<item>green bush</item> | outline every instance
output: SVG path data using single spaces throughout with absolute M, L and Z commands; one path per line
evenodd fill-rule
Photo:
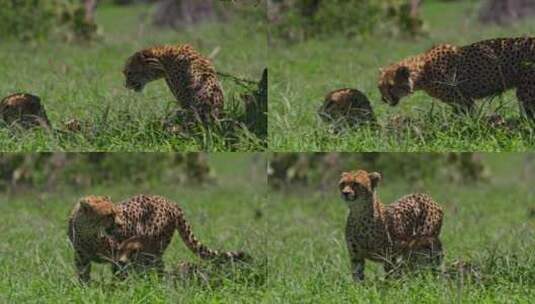
M 47 38 L 52 33 L 61 33 L 63 37 L 70 41 L 75 40 L 88 40 L 94 38 L 97 30 L 96 25 L 87 23 L 84 18 L 84 9 L 80 1 L 76 0 L 0 0 L 0 38 L 12 38 L 24 41 L 39 40 Z
M 489 169 L 478 154 L 470 153 L 304 153 L 276 153 L 270 158 L 269 175 L 268 181 L 271 187 L 278 189 L 298 185 L 311 185 L 316 186 L 326 184 L 330 187 L 337 179 L 341 172 L 346 171 L 361 169 L 371 172 L 378 171 L 389 180 L 402 179 L 411 183 L 418 183 L 437 178 L 444 178 L 461 183 L 486 181 Z
M 68 185 L 73 185 L 81 187 L 87 186 L 116 184 L 123 182 L 139 185 L 156 181 L 157 182 L 175 183 L 188 182 L 200 183 L 212 181 L 214 177 L 206 158 L 203 154 L 192 153 L 184 154 L 171 153 L 167 154 L 153 153 L 63 153 L 59 153 L 13 154 L 0 154 L 0 190 L 24 188 L 51 189 Z
M 29 40 L 38 39 L 46 37 L 54 25 L 56 21 L 55 9 L 56 1 L 28 0 L 0 0 L 0 32 L 0 38 L 12 37 L 21 40 Z
M 282 37 L 291 40 L 305 40 L 312 37 L 319 36 L 324 36 L 333 32 L 338 32 L 342 31 L 346 34 L 353 34 L 358 35 L 370 32 L 374 26 L 379 21 L 381 10 L 375 1 L 340 0 L 320 1 L 316 6 L 313 1 L 305 0 L 297 0 L 287 4 L 274 4 L 281 6 L 280 11 L 276 12 L 277 16 L 270 16 L 270 18 L 276 19 L 272 28 L 272 35 Z
M 315 37 L 325 37 L 334 33 L 340 33 L 347 36 L 361 36 L 380 31 L 384 31 L 388 33 L 405 33 L 411 35 L 418 34 L 423 24 L 421 20 L 409 16 L 409 6 L 405 0 L 281 0 L 277 1 L 273 0 L 268 10 L 268 16 L 272 24 L 272 36 L 294 41 L 300 41 Z

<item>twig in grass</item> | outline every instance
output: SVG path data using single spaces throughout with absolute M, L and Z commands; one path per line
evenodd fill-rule
M 238 77 L 235 76 L 230 74 L 221 72 L 217 72 L 217 76 L 218 75 L 225 78 L 229 78 L 231 79 L 238 84 L 244 87 L 249 88 L 248 84 L 249 85 L 257 85 L 257 82 L 251 80 Z

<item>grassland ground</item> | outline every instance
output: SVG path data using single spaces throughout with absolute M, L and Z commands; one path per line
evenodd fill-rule
M 535 137 L 532 124 L 522 119 L 514 91 L 480 101 L 478 105 L 478 114 L 471 117 L 454 117 L 450 107 L 420 91 L 403 101 L 396 107 L 391 107 L 382 102 L 377 87 L 379 68 L 398 61 L 406 57 L 423 52 L 438 43 L 465 45 L 476 41 L 497 37 L 512 37 L 529 35 L 535 31 L 535 23 L 530 20 L 506 27 L 484 26 L 477 22 L 478 3 L 471 1 L 459 1 L 449 2 L 427 1 L 422 6 L 422 16 L 427 25 L 428 36 L 412 39 L 374 34 L 368 37 L 346 37 L 339 35 L 292 44 L 275 40 L 269 48 L 270 83 L 269 90 L 269 149 L 276 151 L 464 151 L 526 151 L 535 148 Z M 370 99 L 379 123 L 380 129 L 364 127 L 335 134 L 319 120 L 316 113 L 325 95 L 330 91 L 343 87 L 355 88 L 364 92 Z M 489 125 L 486 118 L 493 113 L 497 113 L 513 124 L 508 127 Z
M 348 210 L 337 191 L 336 180 L 332 180 L 331 186 L 322 192 L 317 185 L 290 188 L 280 192 L 270 191 L 267 207 L 270 211 L 267 221 L 269 235 L 277 235 L 268 239 L 269 277 L 266 299 L 268 303 L 530 303 L 535 295 L 535 258 L 533 254 L 535 243 L 535 193 L 532 186 L 533 166 L 526 163 L 526 154 L 484 154 L 483 159 L 489 165 L 490 173 L 488 182 L 474 184 L 453 182 L 444 177 L 438 177 L 411 183 L 405 179 L 386 176 L 378 189 L 379 196 L 386 204 L 410 192 L 425 191 L 441 204 L 445 212 L 441 237 L 445 250 L 444 273 L 438 275 L 426 272 L 407 276 L 399 280 L 385 280 L 381 265 L 370 262 L 366 263 L 366 282 L 357 285 L 352 281 L 348 254 L 344 235 L 346 218 Z M 470 267 L 455 268 L 460 263 Z
M 0 229 L 2 236 L 0 251 L 0 303 L 204 303 L 241 302 L 256 303 L 264 296 L 266 279 L 265 232 L 265 199 L 266 193 L 265 162 L 260 155 L 234 153 L 228 154 L 211 155 L 209 160 L 215 169 L 218 178 L 216 183 L 203 186 L 167 183 L 163 180 L 147 181 L 141 185 L 127 183 L 110 186 L 96 186 L 86 189 L 80 189 L 66 185 L 52 192 L 27 191 L 23 193 L 1 194 L 0 199 Z M 146 193 L 162 195 L 180 203 L 198 238 L 212 248 L 230 250 L 244 249 L 255 258 L 249 269 L 233 271 L 231 275 L 215 279 L 208 284 L 154 278 L 140 279 L 132 276 L 123 282 L 114 281 L 108 265 L 93 264 L 91 285 L 85 289 L 78 284 L 75 274 L 73 254 L 66 232 L 69 213 L 79 196 L 90 194 L 110 195 L 114 200 L 121 200 L 138 193 Z M 173 270 L 181 261 L 200 262 L 184 245 L 176 234 L 164 256 L 167 270 Z
M 263 141 L 243 127 L 227 128 L 223 130 L 203 130 L 199 136 L 182 137 L 162 129 L 162 119 L 177 106 L 175 99 L 163 80 L 148 84 L 142 94 L 124 89 L 123 66 L 127 58 L 136 51 L 154 45 L 188 43 L 206 56 L 214 54 L 213 62 L 218 71 L 242 78 L 259 81 L 267 60 L 265 24 L 257 23 L 247 18 L 233 18 L 224 23 L 209 23 L 177 31 L 153 28 L 150 22 L 151 7 L 144 5 L 123 6 L 103 5 L 96 10 L 96 21 L 102 30 L 101 40 L 87 44 L 67 44 L 55 38 L 34 43 L 23 43 L 11 41 L 0 41 L 0 93 L 2 97 L 15 92 L 27 92 L 40 96 L 53 126 L 57 129 L 62 129 L 63 123 L 70 119 L 77 119 L 87 126 L 83 132 L 68 134 L 40 130 L 19 132 L 4 129 L 0 130 L 0 145 L 3 151 L 224 151 L 260 151 L 265 149 Z M 250 92 L 251 88 L 239 84 L 230 78 L 224 76 L 221 80 L 225 96 L 227 117 L 236 121 L 244 112 L 241 95 Z

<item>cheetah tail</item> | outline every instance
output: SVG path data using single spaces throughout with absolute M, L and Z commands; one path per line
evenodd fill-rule
M 188 248 L 195 254 L 204 260 L 214 260 L 223 262 L 232 261 L 230 262 L 239 261 L 247 262 L 251 260 L 251 258 L 247 253 L 240 251 L 223 251 L 213 250 L 209 248 L 205 245 L 199 241 L 193 233 L 191 227 L 184 217 L 181 212 L 181 216 L 177 220 L 177 229 L 182 239 Z

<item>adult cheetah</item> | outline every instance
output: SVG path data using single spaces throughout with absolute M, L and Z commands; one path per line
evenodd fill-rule
M 176 204 L 160 196 L 137 195 L 114 206 L 109 197 L 101 196 L 89 196 L 81 198 L 75 206 L 71 214 L 69 221 L 68 235 L 75 251 L 75 262 L 80 282 L 88 282 L 90 278 L 91 262 L 101 263 L 106 262 L 111 263 L 114 274 L 118 274 L 121 269 L 117 256 L 120 248 L 126 248 L 122 243 L 136 237 L 150 239 L 150 245 L 143 249 L 147 254 L 136 255 L 133 263 L 145 269 L 154 268 L 162 272 L 164 267 L 162 256 L 165 250 L 171 241 L 175 230 L 178 230 L 180 236 L 188 248 L 202 259 L 224 261 L 246 259 L 247 255 L 242 252 L 223 252 L 209 249 L 196 238 L 184 216 L 182 209 Z
M 474 100 L 502 93 L 516 87 L 516 94 L 522 110 L 530 120 L 535 119 L 535 37 L 525 37 L 523 38 L 502 38 L 486 40 L 460 47 L 448 44 L 441 44 L 436 46 L 424 53 L 404 59 L 381 70 L 378 85 L 383 101 L 393 106 L 397 105 L 400 99 L 421 89 L 431 96 L 453 106 L 456 112 L 472 113 L 474 106 Z
M 439 237 L 442 224 L 443 213 L 440 207 L 428 196 L 424 194 L 412 194 L 405 196 L 388 206 L 384 206 L 377 196 L 376 189 L 381 177 L 378 172 L 369 173 L 363 170 L 342 173 L 339 188 L 343 199 L 347 202 L 349 209 L 346 227 L 346 241 L 350 256 L 353 276 L 356 281 L 364 281 L 364 272 L 365 260 L 383 263 L 384 268 L 387 275 L 400 274 L 401 266 L 406 265 L 410 267 L 426 264 L 437 267 L 442 261 L 442 247 Z
M 169 88 L 182 107 L 190 112 L 203 122 L 208 122 L 220 119 L 223 113 L 224 99 L 216 72 L 211 62 L 200 54 L 189 45 L 165 45 L 144 49 L 135 53 L 127 59 L 123 72 L 126 79 L 125 86 L 138 92 L 142 91 L 147 83 L 164 77 Z

